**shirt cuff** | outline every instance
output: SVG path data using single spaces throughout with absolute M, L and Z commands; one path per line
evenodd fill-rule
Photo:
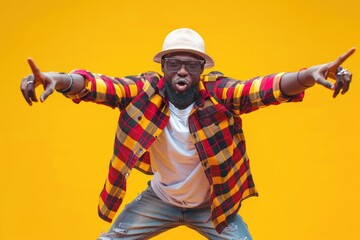
M 285 73 L 286 72 L 282 72 L 275 75 L 273 82 L 273 93 L 276 100 L 281 103 L 284 102 L 301 102 L 304 97 L 304 91 L 300 93 L 295 95 L 291 95 L 291 96 L 283 94 L 280 87 L 280 83 L 281 79 Z
M 75 70 L 70 73 L 73 73 L 78 74 L 84 77 L 85 85 L 85 86 L 80 92 L 73 94 L 66 94 L 64 95 L 71 99 L 75 102 L 77 103 L 79 102 L 90 93 L 94 85 L 95 78 L 94 77 L 90 72 L 83 70 Z

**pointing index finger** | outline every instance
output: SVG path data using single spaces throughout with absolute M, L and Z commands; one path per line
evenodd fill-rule
M 339 66 L 346 60 L 355 52 L 356 48 L 351 48 L 350 50 L 343 54 L 335 61 L 335 65 Z
M 32 58 L 29 57 L 28 59 L 28 63 L 31 69 L 31 70 L 35 77 L 36 78 L 40 75 L 40 71 L 39 69 Z

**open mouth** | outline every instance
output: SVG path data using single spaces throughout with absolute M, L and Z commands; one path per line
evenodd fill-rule
M 189 85 L 189 82 L 185 79 L 179 79 L 175 81 L 175 84 L 180 85 L 180 86 Z
M 181 91 L 183 91 L 187 89 L 187 87 L 191 84 L 185 79 L 177 79 L 179 80 L 175 81 L 175 84 L 176 90 Z

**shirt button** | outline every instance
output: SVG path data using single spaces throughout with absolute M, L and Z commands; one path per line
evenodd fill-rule
M 139 122 L 142 118 L 141 116 L 138 116 L 138 117 Z
M 143 150 L 142 148 L 138 150 L 138 154 L 142 154 Z

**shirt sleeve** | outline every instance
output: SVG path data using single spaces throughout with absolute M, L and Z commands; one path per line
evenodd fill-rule
M 85 81 L 85 88 L 77 94 L 67 94 L 66 96 L 72 99 L 76 103 L 80 103 L 81 101 L 92 102 L 105 105 L 113 108 L 117 107 L 121 109 L 125 107 L 141 90 L 144 84 L 145 79 L 141 75 L 129 76 L 123 78 L 111 77 L 101 74 L 97 74 L 84 70 L 75 70 L 71 72 L 80 75 L 84 77 Z
M 216 95 L 221 98 L 232 111 L 236 114 L 248 113 L 256 110 L 260 108 L 272 105 L 277 105 L 286 102 L 301 102 L 304 96 L 304 92 L 290 96 L 285 95 L 281 92 L 280 85 L 280 80 L 285 73 L 277 73 L 279 74 L 274 74 L 263 77 L 258 77 L 245 81 L 241 81 L 229 78 L 225 78 L 217 82 Z

